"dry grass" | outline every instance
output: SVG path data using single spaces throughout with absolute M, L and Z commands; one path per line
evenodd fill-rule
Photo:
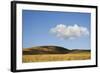
M 53 61 L 62 61 L 69 60 L 67 61 L 72 60 L 86 60 L 91 58 L 91 53 L 89 52 L 79 52 L 81 53 L 76 53 L 62 54 L 49 54 L 35 55 L 23 55 L 22 60 L 23 63 L 34 62 L 40 62 Z

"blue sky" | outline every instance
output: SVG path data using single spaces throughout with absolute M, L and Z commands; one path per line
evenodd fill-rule
M 35 46 L 39 46 L 52 45 L 64 47 L 70 49 L 90 49 L 90 23 L 91 25 L 90 20 L 91 16 L 90 13 L 86 13 L 70 12 L 61 12 L 43 11 L 27 10 L 23 10 L 22 15 L 22 21 L 23 29 L 22 27 L 23 32 L 23 36 L 22 34 L 23 40 L 23 48 L 33 47 Z M 63 24 L 67 26 L 73 26 L 74 24 L 78 24 L 80 26 L 86 27 L 89 31 L 89 36 L 82 37 L 71 40 L 69 39 L 60 39 L 54 35 L 50 33 L 50 29 L 55 27 L 59 24 Z

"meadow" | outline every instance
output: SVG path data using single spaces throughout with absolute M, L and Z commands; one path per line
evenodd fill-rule
M 23 55 L 22 57 L 22 61 L 23 63 L 36 62 L 41 62 L 54 61 L 64 61 L 77 60 L 86 60 L 91 59 L 91 55 L 89 51 L 85 52 L 77 52 L 76 54 L 76 52 L 65 54 L 42 54 L 38 55 L 40 54 L 36 55 Z

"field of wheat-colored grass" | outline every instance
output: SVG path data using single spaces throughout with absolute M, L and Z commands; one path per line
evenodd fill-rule
M 86 60 L 91 58 L 91 53 L 89 52 L 79 52 L 81 53 L 76 53 L 62 54 L 46 54 L 38 55 L 40 54 L 36 55 L 23 55 L 22 57 L 22 61 L 23 63 L 36 62 L 41 62 L 54 61 L 63 61 L 67 60 L 65 61 L 76 60 Z

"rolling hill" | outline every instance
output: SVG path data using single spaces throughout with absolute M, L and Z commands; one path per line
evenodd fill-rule
M 79 49 L 69 50 L 69 49 L 57 46 L 36 46 L 38 47 L 24 48 L 23 47 L 22 54 L 22 61 L 23 63 L 36 62 L 40 62 L 55 61 L 63 61 L 78 60 L 86 60 L 91 59 L 91 51 L 89 50 L 85 50 Z
M 57 46 L 36 46 L 38 47 L 25 48 L 23 48 L 23 55 L 30 55 L 43 54 L 65 54 L 72 53 L 85 52 L 90 52 L 90 50 L 77 50 L 79 49 L 71 50 L 61 47 Z

